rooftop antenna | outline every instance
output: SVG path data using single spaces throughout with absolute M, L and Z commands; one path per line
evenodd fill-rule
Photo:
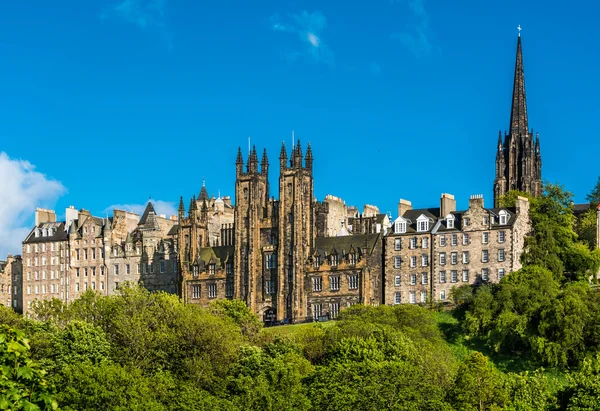
M 518 37 L 520 37 L 522 28 L 521 27 L 519 24 L 517 28 L 518 32 Z

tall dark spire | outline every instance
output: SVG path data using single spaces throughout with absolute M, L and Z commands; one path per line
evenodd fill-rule
M 282 170 L 286 168 L 287 158 L 287 153 L 286 148 L 284 142 L 282 142 L 282 147 L 280 153 L 279 160 L 280 158 L 280 169 Z
M 267 152 L 266 147 L 263 152 L 263 154 L 261 162 L 261 173 L 265 175 L 268 175 L 268 171 L 269 163 L 267 155 Z
M 510 120 L 510 126 L 509 131 L 513 139 L 520 136 L 524 137 L 528 137 L 528 122 L 525 87 L 523 61 L 522 55 L 521 36 L 518 37 L 514 78 L 512 104 Z

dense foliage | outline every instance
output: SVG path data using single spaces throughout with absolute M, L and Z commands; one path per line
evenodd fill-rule
M 505 277 L 499 284 L 454 289 L 452 298 L 458 307 L 452 315 L 413 305 L 368 307 L 354 306 L 342 311 L 336 322 L 265 328 L 241 301 L 217 301 L 206 309 L 184 304 L 175 296 L 149 292 L 136 286 L 124 286 L 119 295 L 103 297 L 89 291 L 68 306 L 57 299 L 35 303 L 32 318 L 22 318 L 9 308 L 0 307 L 0 409 L 29 410 L 327 410 L 600 410 L 600 294 L 590 284 L 600 266 L 598 254 L 581 232 L 582 223 L 573 216 L 570 194 L 557 185 L 547 185 L 544 196 L 531 200 L 533 231 L 528 239 L 522 269 Z M 513 204 L 519 194 L 513 191 L 501 200 L 506 207 Z M 516 361 L 527 360 L 527 372 L 513 372 Z M 600 200 L 600 180 L 597 189 L 590 202 Z M 456 324 L 444 323 L 440 318 L 451 318 Z M 502 365 L 501 358 L 509 358 L 509 367 Z

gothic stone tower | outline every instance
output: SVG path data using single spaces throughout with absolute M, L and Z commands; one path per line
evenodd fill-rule
M 497 207 L 499 198 L 510 190 L 517 190 L 537 196 L 542 194 L 541 171 L 542 164 L 540 150 L 540 141 L 537 132 L 534 140 L 533 131 L 529 132 L 523 65 L 521 39 L 519 34 L 517 47 L 511 114 L 509 132 L 505 133 L 504 144 L 499 131 L 496 159 L 496 175 L 494 183 L 494 202 Z
M 268 161 L 265 150 L 259 171 L 258 166 L 259 162 L 255 146 L 249 155 L 246 172 L 242 169 L 245 167 L 240 148 L 236 160 L 235 212 L 234 221 L 235 235 L 234 297 L 245 301 L 250 310 L 260 315 L 267 316 L 271 313 L 274 285 L 270 276 L 272 260 L 267 258 L 264 254 L 273 252 L 271 234 L 273 223 L 273 202 L 269 200 Z
M 308 144 L 304 164 L 300 140 L 292 149 L 289 167 L 287 165 L 287 153 L 283 143 L 280 156 L 279 207 L 279 243 L 278 258 L 280 262 L 278 274 L 278 280 L 281 285 L 277 310 L 278 319 L 286 319 L 291 322 L 303 321 L 307 315 L 307 305 L 304 284 L 305 264 L 309 257 L 313 245 L 314 233 L 314 212 L 313 208 L 314 186 L 312 169 L 313 165 L 313 158 L 310 144 Z

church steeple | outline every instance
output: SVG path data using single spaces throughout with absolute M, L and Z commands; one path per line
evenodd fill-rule
M 519 34 L 517 41 L 517 46 L 510 120 L 510 125 L 503 144 L 500 133 L 496 153 L 496 177 L 494 183 L 494 200 L 497 207 L 500 198 L 510 190 L 516 190 L 530 193 L 535 196 L 542 195 L 541 159 L 539 137 L 533 138 L 533 132 L 529 133 L 522 49 L 522 43 L 520 33 L 522 27 L 518 26 Z
M 517 45 L 516 59 L 514 77 L 512 103 L 509 132 L 513 139 L 520 137 L 525 138 L 529 136 L 525 86 L 521 38 L 519 34 Z

